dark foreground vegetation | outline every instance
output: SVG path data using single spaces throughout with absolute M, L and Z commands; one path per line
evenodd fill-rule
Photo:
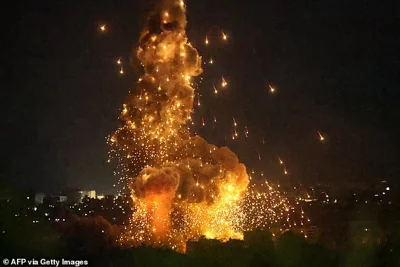
M 372 237 L 364 236 L 360 237 L 354 236 L 343 247 L 330 247 L 317 241 L 313 243 L 292 232 L 287 232 L 276 238 L 266 231 L 254 231 L 245 233 L 244 240 L 233 240 L 223 243 L 216 240 L 203 239 L 195 242 L 188 242 L 186 254 L 177 253 L 168 249 L 152 248 L 144 246 L 135 248 L 122 248 L 115 243 L 116 236 L 120 233 L 122 226 L 112 224 L 101 216 L 82 217 L 67 209 L 62 209 L 61 221 L 44 220 L 25 212 L 26 206 L 26 197 L 18 198 L 3 194 L 0 207 L 0 258 L 47 258 L 54 259 L 87 260 L 90 266 L 102 267 L 145 266 L 268 266 L 273 267 L 322 266 L 326 267 L 335 266 L 362 267 L 400 266 L 400 237 L 395 230 L 378 241 Z

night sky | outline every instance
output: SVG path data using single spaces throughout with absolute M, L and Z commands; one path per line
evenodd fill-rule
M 399 34 L 394 23 L 400 18 L 394 1 L 340 0 L 255 1 L 211 0 L 196 1 L 188 0 L 188 40 L 195 46 L 206 62 L 212 56 L 215 62 L 212 66 L 204 65 L 203 79 L 197 89 L 201 96 L 201 107 L 196 108 L 195 120 L 198 126 L 192 128 L 210 142 L 219 145 L 228 145 L 248 167 L 261 171 L 272 180 L 288 180 L 305 184 L 325 183 L 346 189 L 353 185 L 366 185 L 382 180 L 397 182 L 399 171 L 400 98 L 398 77 L 400 68 Z M 134 90 L 134 83 L 141 71 L 136 62 L 130 59 L 131 49 L 135 47 L 144 18 L 154 1 L 99 1 L 87 0 L 83 1 L 29 1 L 17 5 L 8 13 L 13 17 L 3 26 L 4 42 L 11 48 L 3 51 L 5 75 L 2 81 L 3 100 L 2 139 L 4 157 L 1 176 L 5 181 L 20 185 L 29 185 L 41 191 L 50 192 L 69 186 L 109 193 L 117 179 L 113 174 L 113 165 L 107 163 L 107 145 L 104 139 L 118 127 L 118 116 L 129 88 Z M 228 87 L 217 96 L 213 95 L 212 85 L 221 82 L 221 74 L 228 80 Z M 231 140 L 232 115 L 238 122 L 239 140 Z M 277 160 L 278 155 L 285 161 L 289 175 L 284 176 Z M 122 56 L 126 74 L 121 76 L 115 60 Z M 218 26 L 229 36 L 227 45 L 222 42 Z M 249 128 L 249 140 L 244 139 L 243 126 Z M 106 33 L 98 30 L 103 22 L 108 26 Z M 319 140 L 317 130 L 327 138 L 322 144 Z M 211 125 L 214 114 L 219 122 L 214 129 Z M 204 39 L 208 34 L 211 46 L 205 48 Z M 268 90 L 269 83 L 277 89 L 273 95 Z M 200 127 L 201 117 L 206 121 L 206 127 Z M 263 159 L 258 161 L 258 152 Z

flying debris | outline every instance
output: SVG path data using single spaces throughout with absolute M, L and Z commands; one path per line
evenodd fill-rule
M 213 64 L 213 61 L 212 56 L 209 61 L 209 64 Z
M 119 72 L 122 76 L 124 73 L 124 71 L 122 67 L 121 67 Z
M 208 37 L 206 36 L 205 40 L 205 44 L 208 45 L 209 43 Z
M 317 132 L 319 136 L 319 138 L 321 142 L 325 140 L 324 136 L 318 131 Z
M 237 125 L 237 123 L 234 117 L 232 117 L 233 121 L 233 126 L 236 127 Z
M 106 26 L 107 25 L 103 24 L 102 25 L 101 24 L 99 28 L 100 30 L 100 31 L 104 32 L 106 30 Z
M 120 58 L 119 58 L 116 63 L 119 65 L 121 65 L 121 63 L 122 63 Z
M 222 78 L 222 82 L 221 83 L 222 87 L 226 87 L 227 86 L 227 82 L 226 81 L 223 76 Z
M 270 85 L 269 84 L 270 93 L 274 93 L 275 92 L 275 88 Z
M 222 39 L 226 41 L 228 37 L 227 36 L 223 31 L 221 31 L 222 35 Z
M 218 94 L 218 91 L 216 87 L 214 86 L 213 85 L 214 93 L 214 94 Z
M 287 175 L 288 173 L 288 172 L 285 168 L 284 170 L 284 174 Z
M 278 158 L 279 162 L 282 166 L 283 162 L 282 160 L 279 156 Z

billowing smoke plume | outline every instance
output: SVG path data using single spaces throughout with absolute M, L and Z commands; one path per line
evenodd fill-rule
M 186 22 L 185 6 L 182 1 L 172 0 L 162 0 L 149 16 L 146 25 L 141 34 L 136 55 L 144 69 L 144 73 L 137 83 L 137 90 L 129 95 L 124 105 L 120 118 L 123 124 L 110 139 L 113 152 L 117 153 L 120 168 L 124 178 L 121 182 L 129 185 L 136 210 L 123 238 L 135 243 L 146 242 L 153 244 L 179 243 L 211 232 L 218 237 L 228 238 L 235 232 L 233 219 L 226 209 L 233 210 L 228 206 L 234 204 L 248 185 L 248 176 L 244 165 L 240 163 L 236 155 L 227 148 L 219 148 L 209 144 L 199 136 L 191 136 L 188 127 L 193 109 L 195 90 L 192 86 L 191 78 L 202 73 L 201 60 L 195 48 L 188 42 L 185 30 Z
M 120 180 L 124 190 L 130 193 L 133 201 L 134 211 L 125 232 L 120 239 L 122 243 L 136 245 L 143 243 L 154 245 L 168 246 L 182 251 L 187 240 L 203 236 L 221 239 L 240 238 L 244 229 L 251 229 L 259 226 L 266 227 L 268 222 L 282 220 L 290 226 L 289 215 L 293 213 L 286 201 L 268 185 L 265 193 L 249 192 L 247 188 L 250 180 L 245 167 L 231 150 L 225 147 L 219 148 L 208 143 L 200 136 L 191 136 L 188 126 L 191 121 L 195 91 L 191 79 L 202 73 L 201 60 L 195 48 L 188 42 L 185 30 L 186 22 L 185 6 L 182 0 L 162 0 L 149 16 L 145 27 L 140 36 L 138 48 L 135 55 L 141 63 L 144 73 L 137 83 L 135 91 L 129 94 L 123 107 L 120 119 L 122 125 L 110 138 L 111 152 L 118 160 Z M 247 214 L 252 215 L 246 219 Z

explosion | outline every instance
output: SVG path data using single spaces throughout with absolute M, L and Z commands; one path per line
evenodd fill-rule
M 186 26 L 186 8 L 183 1 L 171 0 L 162 0 L 149 16 L 145 27 L 140 35 L 139 44 L 136 55 L 145 71 L 137 83 L 137 91 L 128 95 L 120 116 L 121 126 L 108 140 L 111 147 L 110 152 L 118 161 L 120 180 L 124 190 L 130 193 L 134 208 L 132 216 L 120 241 L 125 244 L 138 245 L 143 243 L 155 246 L 168 246 L 177 250 L 183 250 L 187 240 L 203 237 L 225 240 L 232 238 L 242 238 L 243 231 L 259 227 L 265 228 L 272 222 L 289 219 L 289 204 L 269 185 L 269 192 L 256 192 L 249 187 L 249 177 L 243 164 L 239 162 L 238 157 L 227 147 L 220 148 L 208 143 L 199 136 L 191 136 L 189 126 L 194 103 L 195 90 L 192 86 L 192 78 L 202 73 L 201 65 L 202 61 L 197 51 L 188 41 L 185 30 Z M 228 83 L 222 78 L 223 87 Z

